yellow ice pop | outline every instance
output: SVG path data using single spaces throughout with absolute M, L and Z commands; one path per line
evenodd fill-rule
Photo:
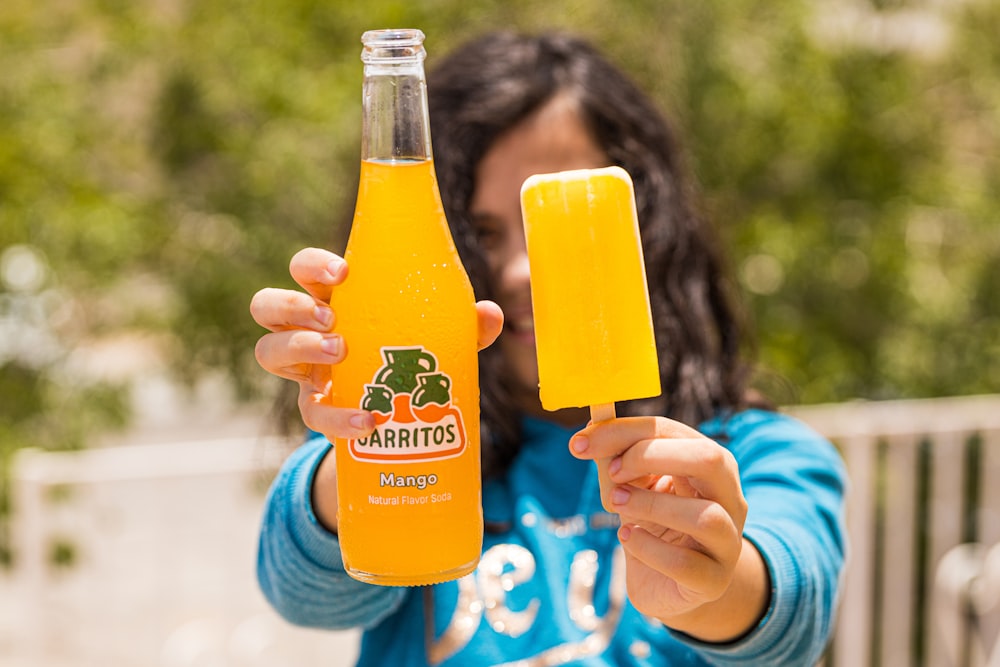
M 521 200 L 531 278 L 531 287 L 542 406 L 548 410 L 605 404 L 617 401 L 659 395 L 661 390 L 654 336 L 632 184 L 629 174 L 619 167 L 531 175 L 521 187 Z
M 660 395 L 661 387 L 632 181 L 625 169 L 617 167 L 531 175 L 521 187 L 521 203 L 529 263 L 541 405 L 547 410 L 589 406 L 595 423 L 615 417 L 614 402 Z M 602 495 L 606 496 L 607 479 L 602 474 Z

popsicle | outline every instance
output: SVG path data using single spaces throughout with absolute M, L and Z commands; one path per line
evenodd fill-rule
M 593 422 L 615 418 L 614 402 L 660 395 L 661 391 L 658 363 L 632 180 L 620 166 L 531 175 L 521 187 L 521 202 L 530 273 L 541 405 L 547 410 L 589 406 Z M 610 484 L 606 476 L 607 460 L 600 462 L 602 495 L 607 509 Z

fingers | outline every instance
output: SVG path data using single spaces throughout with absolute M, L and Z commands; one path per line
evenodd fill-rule
M 341 336 L 333 332 L 337 317 L 328 304 L 334 288 L 347 278 L 348 268 L 344 259 L 331 252 L 317 248 L 305 248 L 294 255 L 289 264 L 290 275 L 305 292 L 272 288 L 262 289 L 251 299 L 250 310 L 255 321 L 270 332 L 259 339 L 254 353 L 259 364 L 270 373 L 300 383 L 299 410 L 306 425 L 328 437 L 359 437 L 371 432 L 374 427 L 374 418 L 369 412 L 358 409 L 334 408 L 329 400 L 331 368 L 342 361 L 347 353 L 347 345 Z M 502 329 L 503 313 L 494 302 L 484 301 L 476 304 L 478 323 L 477 341 L 479 350 L 493 343 Z
M 681 591 L 686 605 L 697 605 L 721 597 L 729 587 L 733 577 L 733 568 L 739 554 L 726 561 L 715 558 L 712 554 L 680 544 L 666 543 L 640 528 L 624 525 L 618 532 L 626 554 L 629 582 L 629 598 L 657 616 L 656 601 L 643 602 L 641 598 L 648 593 L 650 581 L 669 581 Z M 633 591 L 633 578 L 647 584 L 637 591 Z
M 336 334 L 302 330 L 287 330 L 267 334 L 260 338 L 255 348 L 255 355 L 258 363 L 267 371 L 280 377 L 300 382 L 306 381 L 318 384 L 313 374 L 322 369 L 313 369 L 314 365 L 323 367 L 329 376 L 329 365 L 341 362 L 346 354 L 346 346 L 341 336 Z
M 577 458 L 596 459 L 612 457 L 608 470 L 612 480 L 620 484 L 632 482 L 640 486 L 649 486 L 654 483 L 661 484 L 665 475 L 674 478 L 678 485 L 690 486 L 692 493 L 717 501 L 738 518 L 746 517 L 745 500 L 740 486 L 738 465 L 730 452 L 694 429 L 678 422 L 664 418 L 624 418 L 608 422 L 590 425 L 571 439 L 571 450 Z
M 298 405 L 303 421 L 310 429 L 323 434 L 332 442 L 336 438 L 357 438 L 370 434 L 376 425 L 372 413 L 359 409 L 335 408 L 329 402 L 329 385 L 322 387 L 312 387 L 305 383 L 301 383 Z
M 610 456 L 609 475 L 616 484 L 610 494 L 610 510 L 619 514 L 623 523 L 618 535 L 628 557 L 629 578 L 676 588 L 675 602 L 680 599 L 684 604 L 715 599 L 724 593 L 732 579 L 742 548 L 742 531 L 747 512 L 736 461 L 728 450 L 687 425 L 664 418 L 625 418 L 588 426 L 571 439 L 571 451 L 579 458 L 599 460 Z
M 335 320 L 334 313 L 327 304 L 314 297 L 297 291 L 272 288 L 266 288 L 257 292 L 252 298 L 250 306 L 251 315 L 258 324 L 271 331 L 280 331 L 290 329 L 308 329 L 325 332 L 331 329 Z
M 706 438 L 699 431 L 680 422 L 662 417 L 623 417 L 610 421 L 590 424 L 573 437 L 573 441 L 587 440 L 587 450 L 585 456 L 582 449 L 574 446 L 573 449 L 580 458 L 596 459 L 618 455 L 634 443 L 643 440 L 655 438 Z
M 609 469 L 612 481 L 622 483 L 653 474 L 661 480 L 663 475 L 669 475 L 672 479 L 673 492 L 683 495 L 696 495 L 716 501 L 741 520 L 746 515 L 746 505 L 739 479 L 738 465 L 730 452 L 713 441 L 703 437 L 688 439 L 656 438 L 637 442 L 622 455 L 612 460 Z
M 375 427 L 373 415 L 365 410 L 333 407 L 330 400 L 332 366 L 342 361 L 347 352 L 346 346 L 339 335 L 300 330 L 291 330 L 267 334 L 260 339 L 255 350 L 258 362 L 266 370 L 278 376 L 298 382 L 299 388 L 298 406 L 303 421 L 310 429 L 324 434 L 332 441 L 336 438 L 356 438 L 369 434 Z
M 347 275 L 347 266 L 343 259 L 328 251 L 316 248 L 306 248 L 296 253 L 291 260 L 289 269 L 292 277 L 308 294 L 293 290 L 267 288 L 258 291 L 252 298 L 250 308 L 254 321 L 273 332 L 294 328 L 304 328 L 320 331 L 328 331 L 333 327 L 335 318 L 328 304 L 334 286 L 343 282 Z
M 476 307 L 478 319 L 478 328 L 477 349 L 481 350 L 487 347 L 493 343 L 502 331 L 504 316 L 502 311 L 498 305 L 491 301 L 481 301 L 476 303 Z
M 614 510 L 622 515 L 628 530 L 622 531 L 623 543 L 638 535 L 638 541 L 629 547 L 633 550 L 645 549 L 654 552 L 666 545 L 682 546 L 707 555 L 714 560 L 724 564 L 733 564 L 740 553 L 741 527 L 730 513 L 719 503 L 701 498 L 685 497 L 621 485 L 614 488 L 611 495 Z M 650 553 L 639 557 L 654 567 L 657 555 Z
M 743 540 L 740 528 L 720 504 L 705 499 L 685 497 L 627 486 L 617 486 L 612 493 L 615 508 L 623 517 L 623 524 L 617 535 L 626 553 L 630 580 L 639 573 L 641 579 L 676 586 L 686 603 L 701 603 L 719 598 L 729 587 L 742 550 Z
M 311 295 L 322 302 L 329 302 L 333 286 L 340 284 L 346 279 L 348 271 L 346 262 L 342 258 L 335 254 L 319 248 L 305 248 L 296 253 L 291 260 L 289 268 L 292 278 Z

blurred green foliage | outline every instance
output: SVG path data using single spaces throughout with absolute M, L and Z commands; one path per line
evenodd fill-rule
M 1000 79 L 1000 4 L 983 0 L 946 3 L 788 0 L 565 2 L 433 0 L 428 2 L 195 0 L 39 2 L 4 0 L 0 23 L 0 454 L 25 446 L 78 447 L 92 431 L 127 422 L 129 377 L 92 360 L 94 348 L 140 339 L 187 383 L 221 368 L 244 397 L 258 396 L 265 381 L 251 354 L 259 332 L 246 311 L 252 293 L 264 285 L 288 286 L 287 261 L 303 245 L 340 246 L 356 183 L 361 81 L 360 34 L 376 27 L 422 27 L 430 59 L 485 28 L 567 29 L 591 37 L 657 98 L 682 131 L 707 204 L 729 246 L 759 332 L 763 385 L 783 403 L 1000 391 Z

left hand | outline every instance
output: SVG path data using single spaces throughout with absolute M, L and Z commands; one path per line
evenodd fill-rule
M 746 631 L 758 617 L 769 586 L 766 570 L 755 549 L 741 537 L 748 510 L 736 460 L 728 450 L 691 427 L 663 417 L 635 417 L 589 425 L 570 440 L 570 451 L 581 459 L 607 459 L 609 477 L 615 485 L 611 493 L 613 508 L 622 518 L 619 536 L 626 555 L 627 590 L 630 600 L 639 611 L 677 629 L 709 641 Z

